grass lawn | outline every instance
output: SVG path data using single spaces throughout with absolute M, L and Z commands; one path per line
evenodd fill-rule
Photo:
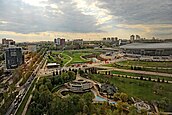
M 141 69 L 143 71 L 150 71 L 157 72 L 168 73 L 172 73 L 172 62 L 151 62 L 135 61 L 121 61 L 123 62 L 118 62 L 115 64 L 107 64 L 103 66 L 114 67 L 124 69 L 131 69 L 131 65 L 132 67 L 136 66 L 134 67 L 138 66 L 142 66 Z M 169 69 L 164 69 L 167 68 Z
M 130 97 L 137 97 L 143 100 L 151 101 L 154 100 L 159 100 L 163 98 L 163 97 L 167 97 L 170 101 L 172 104 L 172 88 L 171 90 L 172 84 L 162 83 L 152 82 L 148 81 L 144 81 L 133 79 L 118 77 L 106 77 L 105 75 L 101 75 L 97 74 L 96 75 L 92 75 L 91 79 L 101 82 L 102 81 L 107 81 L 107 80 L 112 84 L 114 84 L 117 88 L 118 86 L 119 92 L 123 92 L 127 93 Z M 153 93 L 156 92 L 157 92 L 157 94 Z
M 121 61 L 123 62 L 119 62 L 117 63 L 125 65 L 129 65 L 132 66 L 130 65 L 138 66 L 151 67 L 159 67 L 168 68 L 172 68 L 172 62 L 152 62 L 138 61 Z
M 137 77 L 143 76 L 145 78 L 149 78 L 150 77 L 154 79 L 159 79 L 157 78 L 163 79 L 164 78 L 166 80 L 172 81 L 172 77 L 167 77 L 155 75 L 151 75 L 141 74 L 128 72 L 116 71 L 115 70 L 110 72 L 113 74 L 125 75 Z
M 49 63 L 55 63 L 56 61 L 55 57 L 51 56 L 50 54 L 49 56 L 50 58 L 47 57 L 48 64 Z
M 62 58 L 63 64 L 62 65 L 66 64 L 70 59 L 71 58 L 67 55 L 63 53 L 61 53 L 60 56 Z
M 85 51 L 65 51 L 62 53 L 70 56 L 73 58 L 71 62 L 70 63 L 70 64 L 81 63 L 87 62 L 88 61 L 83 59 L 79 56 L 82 56 L 90 54 L 91 53 L 89 53 Z
M 26 95 L 19 108 L 18 107 L 18 112 L 17 110 L 16 115 L 21 115 L 24 109 L 28 99 L 29 99 L 30 94 L 31 94 L 34 87 L 35 81 L 36 83 L 37 78 L 35 79 L 34 79 L 33 83 L 32 83 L 30 88 Z

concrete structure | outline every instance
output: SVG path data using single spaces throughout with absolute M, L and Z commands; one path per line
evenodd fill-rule
M 37 50 L 37 46 L 35 45 L 28 45 L 28 51 L 31 52 L 36 52 Z
M 129 44 L 121 46 L 120 45 L 120 49 L 121 49 L 123 53 L 134 54 L 136 54 L 148 56 L 168 56 L 172 55 L 172 43 L 131 43 L 133 44 Z
M 5 49 L 5 56 L 6 68 L 8 69 L 12 69 L 16 68 L 22 64 L 24 63 L 24 56 L 22 52 L 22 48 L 18 47 L 13 47 Z
M 72 82 L 66 84 L 66 85 L 70 91 L 75 92 L 82 92 L 89 91 L 89 88 L 90 90 L 93 86 L 93 83 L 86 81 L 82 79 L 77 79 L 79 80 L 76 80 Z

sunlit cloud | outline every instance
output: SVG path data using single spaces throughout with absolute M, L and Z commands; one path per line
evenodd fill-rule
M 138 34 L 146 38 L 150 38 L 153 36 L 160 38 L 172 38 L 172 11 L 171 13 L 172 5 L 172 0 L 164 0 L 163 2 L 160 0 L 146 0 L 142 1 L 134 0 L 86 0 L 0 0 L 0 37 L 11 37 L 16 39 L 19 41 L 29 40 L 33 41 L 46 40 L 51 40 L 55 37 L 62 37 L 70 39 L 79 38 L 89 39 L 91 38 L 100 39 L 104 36 L 116 36 L 120 38 L 128 38 L 132 34 Z

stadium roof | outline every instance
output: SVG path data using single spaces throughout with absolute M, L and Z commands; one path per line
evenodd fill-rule
M 172 49 L 172 43 L 132 43 L 130 44 L 125 45 L 119 47 L 121 48 L 124 49 Z

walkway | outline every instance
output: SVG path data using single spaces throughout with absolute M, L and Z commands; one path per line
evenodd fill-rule
M 64 64 L 64 67 L 66 67 L 68 63 L 69 64 L 73 59 L 71 56 L 64 54 L 62 54 L 67 56 L 71 59 L 70 60 Z
M 125 72 L 136 73 L 141 74 L 154 75 L 162 76 L 167 77 L 172 77 L 172 74 L 165 73 L 153 72 L 145 71 L 133 70 L 121 69 L 113 67 L 109 67 L 99 66 L 95 66 L 93 67 L 101 68 L 105 68 L 108 70 L 103 70 L 100 71 L 105 71 L 109 70 L 108 71 L 116 70 L 117 71 Z

